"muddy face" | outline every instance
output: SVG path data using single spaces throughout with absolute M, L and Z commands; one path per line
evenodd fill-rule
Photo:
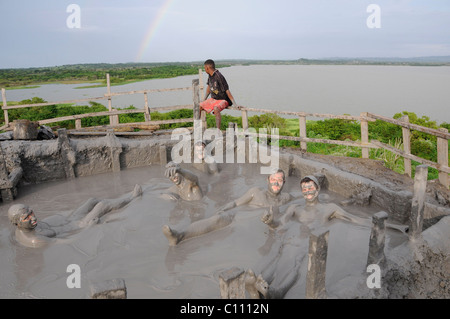
M 179 185 L 180 184 L 182 180 L 182 176 L 178 173 L 173 174 L 170 178 L 170 179 L 175 185 Z
M 301 184 L 301 190 L 304 197 L 307 202 L 311 203 L 315 201 L 318 196 L 319 192 L 317 188 L 317 185 L 312 181 L 308 181 L 310 182 L 305 182 Z
M 19 228 L 24 229 L 28 229 L 30 230 L 35 228 L 37 224 L 37 219 L 33 211 L 31 209 L 30 211 L 21 215 L 18 225 Z
M 284 183 L 284 177 L 283 173 L 279 172 L 269 176 L 269 183 L 268 187 L 270 192 L 274 194 L 279 194 L 281 191 L 283 187 Z

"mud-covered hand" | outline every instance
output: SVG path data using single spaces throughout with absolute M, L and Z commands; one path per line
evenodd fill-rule
M 266 224 L 271 227 L 276 227 L 278 226 L 278 222 L 275 219 L 279 212 L 278 206 L 270 206 L 269 208 L 261 218 L 262 221 Z
M 166 166 L 165 177 L 169 178 L 171 177 L 179 171 L 180 167 L 178 163 L 173 162 L 169 162 Z

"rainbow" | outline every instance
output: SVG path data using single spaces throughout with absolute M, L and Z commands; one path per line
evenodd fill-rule
M 175 1 L 173 0 L 164 0 L 157 13 L 155 18 L 152 20 L 144 37 L 140 46 L 138 53 L 136 57 L 136 62 L 140 62 L 141 59 L 150 44 L 151 40 L 155 34 L 157 30 L 157 29 L 166 13 L 171 4 Z

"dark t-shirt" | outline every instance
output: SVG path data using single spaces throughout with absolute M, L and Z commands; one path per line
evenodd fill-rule
M 229 88 L 228 84 L 225 78 L 219 71 L 220 70 L 215 70 L 212 76 L 211 75 L 208 77 L 207 84 L 210 88 L 211 96 L 213 99 L 220 100 L 227 100 L 227 101 L 230 107 L 233 104 L 226 93 L 226 91 L 230 89 Z

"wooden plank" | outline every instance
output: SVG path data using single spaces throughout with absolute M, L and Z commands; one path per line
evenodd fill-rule
M 430 134 L 441 138 L 449 140 L 450 138 L 450 133 L 446 133 L 436 129 L 433 129 L 410 123 L 406 123 L 398 120 L 393 119 L 379 115 L 371 114 L 373 113 L 368 113 L 368 116 L 375 119 L 383 120 L 383 121 L 398 125 L 406 128 L 415 130 Z
M 142 113 L 145 111 L 141 109 L 137 110 L 124 110 L 110 111 L 112 112 L 107 111 L 90 113 L 71 115 L 63 117 L 38 121 L 39 125 L 57 122 L 70 120 L 74 120 L 91 117 L 102 116 L 107 116 L 124 114 L 137 113 Z
M 439 164 L 416 156 L 411 154 L 406 154 L 406 153 L 387 144 L 380 142 L 376 140 L 371 140 L 371 143 L 377 146 L 388 150 L 403 157 L 405 157 L 420 163 L 428 165 L 440 171 L 445 172 L 450 174 L 450 167 Z
M 160 125 L 165 124 L 184 123 L 192 122 L 195 120 L 192 118 L 186 118 L 182 119 L 175 119 L 165 120 L 161 120 L 146 122 L 145 123 L 145 124 L 150 125 Z M 121 123 L 117 125 L 113 125 L 116 127 L 125 126 L 140 125 L 144 124 L 144 122 L 135 122 L 133 123 Z
M 181 91 L 192 90 L 192 87 L 184 87 L 183 88 L 179 88 L 159 89 L 139 90 L 130 91 L 120 92 L 109 93 L 105 94 L 105 98 L 116 96 L 127 95 L 136 94 L 153 93 L 162 92 Z
M 351 141 L 346 141 L 332 140 L 312 138 L 305 138 L 289 136 L 278 136 L 276 137 L 280 140 L 289 140 L 303 142 L 321 143 L 328 144 L 341 145 L 345 146 L 358 147 L 379 148 L 380 147 L 371 143 L 363 144 L 359 142 Z M 270 135 L 258 133 L 254 133 L 246 131 L 245 130 L 242 134 L 259 137 L 263 138 L 267 138 L 271 136 Z M 242 133 L 237 133 L 240 134 Z
M 69 131 L 68 133 L 69 135 L 80 136 L 103 136 L 107 135 L 108 132 L 104 131 L 97 131 L 93 132 L 87 131 Z M 115 135 L 132 136 L 151 136 L 156 134 L 152 131 L 140 131 L 138 132 L 114 132 Z
M 176 105 L 178 106 L 173 106 L 157 107 L 151 108 L 151 112 L 171 111 L 175 110 L 186 109 L 193 109 L 193 105 Z
M 318 113 L 297 112 L 289 111 L 283 111 L 264 109 L 245 107 L 242 106 L 241 110 L 256 112 L 267 113 L 279 114 L 288 115 L 311 117 L 327 118 L 331 118 L 349 120 L 354 120 L 359 121 L 360 117 L 357 116 L 343 115 L 324 114 Z M 232 107 L 228 107 L 228 109 L 233 110 L 239 110 L 235 107 L 231 106 Z M 366 119 L 369 121 L 373 122 L 376 120 L 369 118 Z

